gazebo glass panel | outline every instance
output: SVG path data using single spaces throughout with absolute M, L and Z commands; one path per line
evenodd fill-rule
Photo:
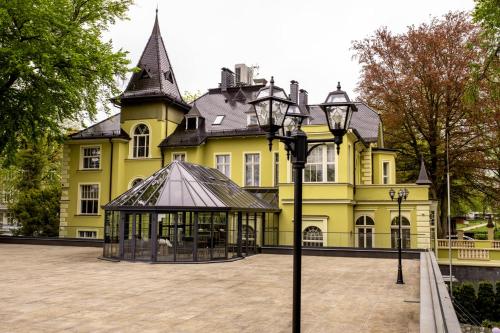
M 136 214 L 136 218 L 135 225 L 136 223 L 135 234 L 135 260 L 149 260 L 151 257 L 151 219 L 149 213 L 145 213 L 143 214 Z
M 105 231 L 104 240 L 104 251 L 103 256 L 109 258 L 115 258 L 119 257 L 119 230 L 120 212 L 116 211 L 108 211 L 105 215 L 105 226 L 104 233 Z
M 212 258 L 217 259 L 226 258 L 226 247 L 227 225 L 227 212 L 215 212 L 213 214 L 212 237 L 213 246 L 212 249 Z
M 175 243 L 176 257 L 176 261 L 193 261 L 194 237 L 194 224 L 193 226 L 194 221 L 193 216 L 195 215 L 191 212 L 182 212 L 175 215 L 177 219 L 177 230 Z

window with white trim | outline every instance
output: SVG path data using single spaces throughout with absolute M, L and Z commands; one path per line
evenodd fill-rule
M 99 184 L 86 184 L 84 185 L 80 185 L 80 214 L 96 215 L 98 213 L 99 203 Z
M 390 166 L 389 161 L 383 161 L 382 164 L 382 168 L 383 174 L 382 176 L 383 184 L 389 184 L 390 168 Z
M 257 116 L 254 114 L 248 114 L 247 117 L 247 126 L 253 126 L 258 125 L 258 123 Z
M 85 231 L 79 230 L 78 233 L 78 238 L 96 239 L 97 237 L 97 232 L 95 231 Z
M 133 158 L 144 158 L 149 156 L 149 136 L 150 132 L 148 127 L 144 124 L 138 124 L 134 130 L 133 139 Z
M 323 235 L 322 231 L 319 227 L 313 226 L 308 226 L 303 232 L 303 246 L 314 247 L 322 247 L 323 245 Z
M 403 249 L 411 248 L 410 221 L 405 216 L 401 216 L 401 243 Z M 399 217 L 397 216 L 392 219 L 391 224 L 391 248 L 398 248 L 399 221 Z
M 101 150 L 99 146 L 95 146 L 91 147 L 82 147 L 81 151 L 82 153 L 82 169 L 99 169 L 100 167 L 101 154 Z
M 186 154 L 184 153 L 173 153 L 172 158 L 173 162 L 175 160 L 184 162 L 185 160 L 186 162 Z
M 259 176 L 260 178 L 260 155 L 258 154 L 245 154 L 245 186 L 259 186 L 260 181 Z
M 304 182 L 335 182 L 336 180 L 335 174 L 336 170 L 336 153 L 334 145 L 324 145 L 314 148 L 308 157 L 307 162 L 304 171 Z
M 143 179 L 141 178 L 138 178 L 134 179 L 131 183 L 131 188 L 134 187 L 143 181 Z
M 221 154 L 215 156 L 216 162 L 216 169 L 218 170 L 225 175 L 225 176 L 230 177 L 230 155 L 228 154 Z

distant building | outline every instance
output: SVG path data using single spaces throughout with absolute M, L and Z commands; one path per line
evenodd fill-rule
M 15 196 L 15 191 L 13 187 L 13 180 L 14 172 L 9 169 L 2 169 L 0 172 L 0 235 L 12 235 L 12 231 L 19 229 L 18 223 L 8 209 L 10 204 L 12 204 Z
M 253 68 L 240 64 L 234 69 L 222 68 L 220 86 L 210 89 L 190 105 L 183 101 L 156 19 L 153 30 L 137 66 L 140 70 L 133 74 L 125 91 L 114 102 L 121 107 L 120 113 L 70 136 L 64 147 L 63 160 L 60 235 L 64 237 L 103 238 L 104 211 L 101 207 L 176 159 L 217 169 L 240 186 L 272 204 L 280 212 L 267 219 L 257 214 L 245 214 L 247 230 L 258 245 L 267 240 L 256 235 L 266 231 L 270 244 L 292 245 L 293 215 L 293 173 L 283 145 L 275 142 L 270 153 L 265 133 L 258 127 L 255 114 L 248 103 L 265 84 L 265 80 L 253 78 Z M 385 248 L 396 247 L 398 206 L 389 196 L 389 189 L 409 188 L 410 196 L 402 205 L 403 247 L 431 248 L 431 218 L 435 211 L 435 203 L 430 200 L 428 194 L 429 184 L 396 184 L 396 151 L 384 147 L 383 127 L 378 113 L 367 105 L 360 102 L 338 156 L 334 144 L 317 147 L 310 156 L 304 173 L 303 228 L 303 241 L 305 246 L 348 246 L 364 248 Z M 291 81 L 289 96 L 310 116 L 302 129 L 312 138 L 331 138 L 323 112 L 317 107 L 309 105 L 307 90 L 299 89 L 299 82 Z M 187 228 L 162 229 L 166 222 L 149 220 L 138 227 L 127 228 L 125 237 L 135 237 L 142 240 L 155 237 L 181 240 Z M 151 223 L 162 224 L 154 228 L 159 234 L 151 235 Z

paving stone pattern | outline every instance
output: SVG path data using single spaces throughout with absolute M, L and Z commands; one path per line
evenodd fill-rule
M 116 263 L 98 260 L 101 250 L 94 248 L 0 244 L 0 332 L 195 332 L 199 333 L 218 332 L 291 332 L 292 274 L 292 257 L 287 255 L 257 255 L 233 262 L 210 264 L 155 264 L 120 262 Z M 405 285 L 395 285 L 397 261 L 391 259 L 340 258 L 307 256 L 303 258 L 302 332 L 419 332 L 419 262 L 415 260 L 404 260 Z

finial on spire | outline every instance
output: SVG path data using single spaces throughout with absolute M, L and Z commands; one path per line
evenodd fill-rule
M 271 78 L 270 84 L 274 84 L 274 78 L 272 75 Z
M 337 90 L 339 90 L 340 92 L 341 88 L 340 81 L 338 81 Z
M 158 15 L 158 3 L 157 1 L 156 11 L 156 15 Z

